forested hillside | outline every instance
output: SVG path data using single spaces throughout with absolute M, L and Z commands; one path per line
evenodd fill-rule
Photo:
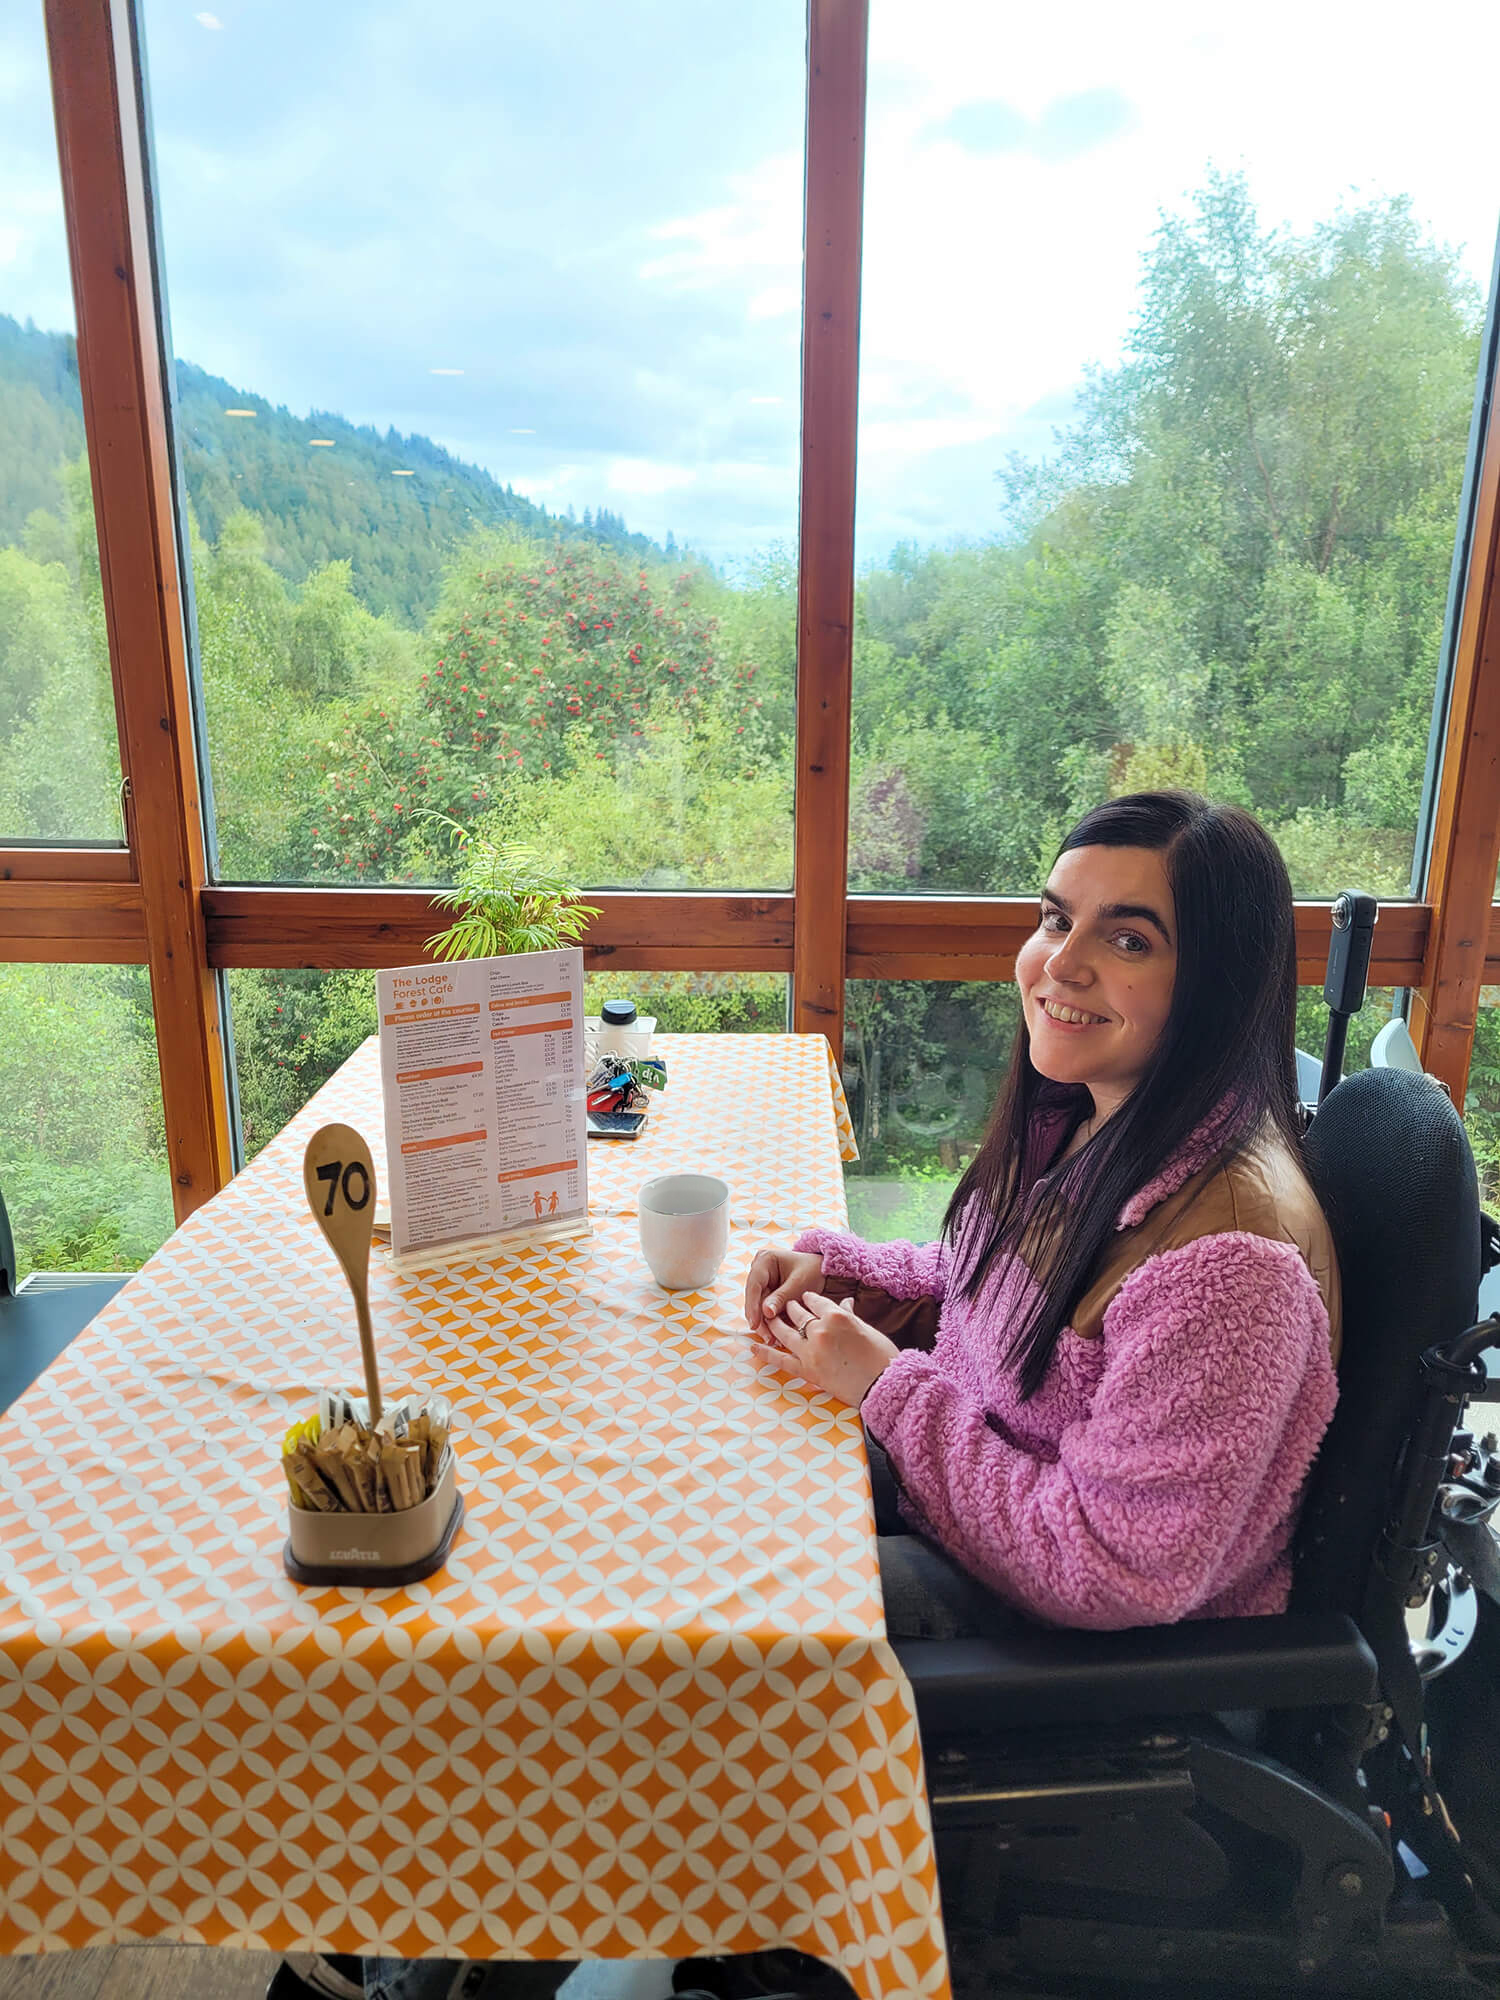
M 857 586 L 850 871 L 855 889 L 1034 892 L 1065 825 L 1100 796 L 1180 782 L 1253 807 L 1278 836 L 1299 894 L 1407 893 L 1479 348 L 1482 301 L 1400 201 L 1349 209 L 1301 237 L 1261 226 L 1239 181 L 1213 179 L 1185 214 L 1165 218 L 1142 263 L 1138 310 L 1122 357 L 1089 377 L 1076 419 L 1045 460 L 998 465 L 993 532 L 941 548 L 901 548 Z M 188 369 L 181 378 L 196 599 L 222 872 L 229 879 L 441 881 L 452 853 L 441 819 L 498 818 L 591 885 L 787 887 L 791 863 L 795 561 L 776 550 L 733 582 L 625 536 L 618 522 L 562 524 L 421 440 L 379 438 L 327 416 L 307 424 Z M 0 825 L 22 835 L 95 833 L 112 806 L 107 676 L 66 342 L 0 325 L 0 423 L 21 448 L 0 458 L 0 700 L 11 752 L 0 776 Z M 979 1132 L 1015 1014 L 1010 987 L 852 983 L 845 1069 L 868 1173 L 914 1195 L 887 1223 L 916 1227 Z M 370 1027 L 369 981 L 360 975 L 237 973 L 231 983 L 247 1135 L 261 1144 Z M 779 1026 L 785 986 L 773 977 L 619 976 L 667 1026 Z M 42 1087 L 0 1052 L 0 1170 L 58 1193 L 59 1155 L 31 1114 L 39 1092 L 73 1088 L 55 1058 Z M 92 1053 L 141 1048 L 140 994 L 122 975 L 97 973 Z M 1469 1108 L 1480 1153 L 1500 1157 L 1500 1036 L 1482 1017 Z M 159 1139 L 126 1135 L 118 1117 L 96 1139 L 124 1185 Z M 1319 1047 L 1322 1025 L 1309 998 L 1302 1041 Z M 1374 999 L 1352 1044 L 1367 1047 Z
M 555 516 L 423 437 L 355 425 L 325 412 L 299 418 L 182 360 L 177 365 L 178 435 L 197 527 L 212 544 L 235 511 L 244 509 L 262 523 L 266 561 L 293 585 L 334 558 L 349 562 L 352 593 L 365 608 L 417 626 L 431 613 L 440 587 L 444 556 L 455 540 L 479 526 L 511 525 L 533 535 L 588 539 L 649 556 L 655 546 L 604 509 L 578 522 Z M 0 316 L 0 544 L 20 541 L 33 510 L 63 511 L 59 468 L 82 451 L 84 442 L 74 340 Z

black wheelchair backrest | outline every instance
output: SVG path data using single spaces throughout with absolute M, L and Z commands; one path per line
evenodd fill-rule
M 1427 1347 L 1458 1334 L 1476 1318 L 1480 1266 L 1480 1215 L 1474 1163 L 1459 1116 L 1449 1098 L 1424 1075 L 1396 1069 L 1373 1069 L 1346 1077 L 1324 1099 L 1303 1142 L 1306 1167 L 1332 1230 L 1340 1267 L 1343 1324 L 1338 1407 L 1315 1466 L 1298 1531 L 1292 1608 L 1358 1612 L 1378 1540 L 1387 1522 L 1395 1473 L 1421 1395 L 1418 1359 Z

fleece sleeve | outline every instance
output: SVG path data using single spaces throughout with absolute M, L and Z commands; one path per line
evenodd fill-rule
M 826 1275 L 850 1277 L 865 1285 L 881 1288 L 893 1298 L 908 1299 L 931 1297 L 940 1300 L 945 1297 L 951 1257 L 946 1239 L 918 1246 L 904 1240 L 872 1244 L 846 1231 L 817 1228 L 808 1230 L 796 1239 L 795 1250 L 822 1255 Z
M 1295 1247 L 1238 1232 L 1207 1237 L 1149 1260 L 1127 1280 L 1106 1316 L 1104 1364 L 1088 1416 L 1063 1430 L 1055 1459 L 1031 1454 L 991 1428 L 978 1401 L 942 1373 L 933 1355 L 905 1352 L 878 1378 L 861 1405 L 866 1428 L 884 1448 L 901 1483 L 905 1507 L 928 1536 L 1002 1597 L 1048 1623 L 1103 1629 L 1177 1621 L 1231 1586 L 1267 1507 L 1290 1507 L 1330 1417 L 1336 1395 L 1323 1302 Z

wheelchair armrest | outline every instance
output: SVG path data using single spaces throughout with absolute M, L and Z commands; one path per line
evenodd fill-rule
M 1364 1703 L 1374 1698 L 1379 1683 L 1374 1655 L 1351 1619 L 1336 1613 L 1303 1613 L 1221 1620 L 1192 1620 L 1173 1625 L 1106 1632 L 1039 1629 L 1005 1637 L 938 1641 L 896 1640 L 892 1647 L 912 1686 L 923 1738 L 975 1737 L 1040 1724 L 1083 1723 L 1243 1709 L 1290 1709 Z

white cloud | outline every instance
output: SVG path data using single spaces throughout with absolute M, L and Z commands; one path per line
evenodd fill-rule
M 768 287 L 752 295 L 747 306 L 747 317 L 753 321 L 782 317 L 798 313 L 803 299 L 799 283 Z
M 558 463 L 550 467 L 527 474 L 524 490 L 528 496 L 540 502 L 550 503 L 555 500 L 559 507 L 576 500 L 586 473 L 586 468 L 578 463 Z
M 563 10 L 537 16 L 532 57 L 559 85 L 473 51 L 511 46 L 491 0 L 391 0 L 352 12 L 263 0 L 241 66 L 222 73 L 192 28 L 224 32 L 224 17 L 146 0 L 174 326 L 182 351 L 248 392 L 434 436 L 550 505 L 619 507 L 631 524 L 731 555 L 794 533 L 802 189 L 800 0 L 756 0 L 754 48 L 775 62 L 737 78 L 733 117 L 703 84 L 725 71 L 733 10 L 704 9 L 692 51 L 664 64 L 638 19 L 605 11 L 583 49 Z M 1408 193 L 1416 213 L 1486 281 L 1500 194 L 1487 99 L 1500 64 L 1500 11 L 1491 0 L 1449 0 L 1424 31 L 1396 33 L 1354 0 L 1272 0 L 1241 14 L 1205 11 L 1200 0 L 1078 0 L 1065 13 L 997 7 L 991 0 L 876 0 L 864 233 L 859 519 L 862 549 L 884 548 L 896 534 L 984 533 L 997 522 L 994 471 L 1009 449 L 1045 450 L 1052 413 L 1067 410 L 1087 365 L 1116 359 L 1136 306 L 1141 261 L 1162 207 L 1181 209 L 1211 164 L 1245 171 L 1263 218 L 1305 230 L 1357 194 Z M 0 20 L 0 309 L 72 324 L 39 18 L 23 35 Z M 465 353 L 466 384 L 429 381 L 428 353 Z M 304 60 L 289 71 L 278 57 L 295 30 Z
M 643 459 L 616 458 L 608 463 L 607 482 L 611 492 L 622 495 L 656 495 L 694 485 L 700 475 L 695 468 Z
M 1065 407 L 1088 366 L 1117 360 L 1137 303 L 1141 261 L 1164 209 L 1180 212 L 1211 166 L 1245 173 L 1263 222 L 1305 231 L 1349 201 L 1406 193 L 1419 220 L 1456 246 L 1477 285 L 1488 282 L 1500 197 L 1485 97 L 1500 60 L 1500 11 L 1484 0 L 1450 0 L 1439 34 L 1388 36 L 1348 1 L 1267 0 L 1254 11 L 1205 17 L 1199 0 L 1153 0 L 1148 14 L 1104 0 L 1082 0 L 1065 11 L 997 9 L 991 0 L 883 0 L 871 13 L 871 114 L 866 163 L 859 510 L 862 541 L 908 509 L 911 486 L 926 484 L 933 502 L 948 492 L 947 532 L 983 532 L 997 523 L 992 471 L 1012 446 L 1046 446 L 1037 406 Z M 1023 136 L 1092 92 L 1130 114 L 1101 121 L 1098 143 L 1047 158 Z M 944 129 L 964 106 L 994 107 L 994 144 L 961 146 Z M 987 471 L 971 440 L 994 438 Z M 985 121 L 972 115 L 956 129 L 981 131 Z
M 997 464 L 1005 453 L 1007 423 L 998 425 L 986 414 L 863 423 L 859 438 L 860 454 L 918 456 L 992 439 Z M 1004 414 L 1011 421 L 1020 416 L 1019 410 L 1009 409 Z
M 0 311 L 20 317 L 33 316 L 41 326 L 73 326 L 73 309 L 57 158 L 49 128 L 41 144 L 17 143 L 12 133 L 0 127 L 0 186 L 5 192 L 0 232 L 0 271 L 5 272 L 5 286 L 0 292 Z
M 741 283 L 760 297 L 790 293 L 800 301 L 801 212 L 804 167 L 800 156 L 783 154 L 764 158 L 751 172 L 733 177 L 734 201 L 670 219 L 655 226 L 650 233 L 658 242 L 675 246 L 641 264 L 640 278 L 683 291 Z

